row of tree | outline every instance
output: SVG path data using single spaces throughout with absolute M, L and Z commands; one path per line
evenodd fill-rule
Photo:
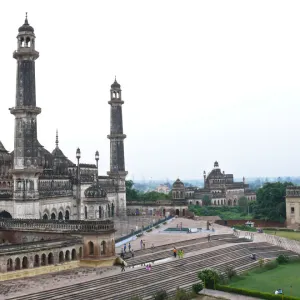
M 142 192 L 134 188 L 134 182 L 131 180 L 127 180 L 126 183 L 126 199 L 130 201 L 153 201 L 169 199 L 171 198 L 171 194 L 165 194 L 154 191 L 146 192 Z

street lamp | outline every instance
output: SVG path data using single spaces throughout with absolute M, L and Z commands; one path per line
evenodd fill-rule
M 97 178 L 96 176 L 97 179 L 97 183 L 98 181 L 98 166 L 99 156 L 99 152 L 97 151 L 95 152 L 95 156 L 97 171 Z
M 79 220 L 81 219 L 80 212 L 80 170 L 79 161 L 81 157 L 81 153 L 79 148 L 78 147 L 76 151 L 77 165 L 77 198 L 77 219 Z

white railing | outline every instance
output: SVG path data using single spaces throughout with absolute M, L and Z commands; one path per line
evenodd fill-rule
M 293 240 L 286 238 L 268 234 L 262 233 L 250 232 L 237 230 L 234 234 L 237 236 L 242 237 L 251 236 L 253 241 L 256 242 L 265 242 L 284 248 L 284 249 L 292 251 L 299 254 L 300 256 L 300 241 Z

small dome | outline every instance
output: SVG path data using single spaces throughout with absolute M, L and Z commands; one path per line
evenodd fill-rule
M 57 147 L 52 151 L 52 155 L 56 157 L 66 158 L 66 157 L 63 153 L 59 147 Z
M 105 190 L 100 187 L 99 183 L 95 183 L 93 184 L 85 190 L 84 194 L 86 198 L 106 198 L 107 194 Z
M 20 32 L 24 32 L 24 31 L 28 32 L 32 32 L 32 33 L 34 32 L 34 28 L 33 27 L 29 25 L 27 17 L 27 13 L 26 12 L 26 16 L 24 24 L 17 30 Z
M 120 89 L 121 88 L 120 84 L 116 81 L 116 78 L 114 82 L 111 86 L 111 88 L 114 89 Z
M 178 178 L 173 184 L 173 188 L 184 188 L 184 185 L 182 181 Z
M 219 164 L 216 160 L 214 163 L 214 167 L 217 168 L 219 167 Z

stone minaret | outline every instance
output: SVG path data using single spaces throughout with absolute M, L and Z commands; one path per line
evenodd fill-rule
M 35 40 L 34 29 L 29 25 L 26 12 L 25 23 L 19 28 L 19 32 L 17 38 L 17 50 L 13 52 L 13 56 L 17 61 L 17 74 L 15 107 L 11 108 L 10 111 L 15 117 L 14 148 L 14 160 L 12 173 L 14 181 L 14 218 L 39 218 L 39 205 L 37 200 L 39 199 L 38 186 L 38 180 L 41 169 L 38 157 L 37 122 L 37 115 L 41 113 L 41 109 L 36 106 L 35 75 L 35 60 L 39 57 L 39 53 L 35 49 Z
M 108 173 L 109 176 L 114 179 L 116 187 L 117 198 L 116 209 L 116 215 L 120 215 L 125 213 L 126 209 L 126 196 L 125 179 L 128 172 L 125 171 L 124 148 L 124 140 L 127 136 L 123 132 L 122 105 L 125 101 L 122 101 L 121 87 L 115 78 L 115 82 L 111 86 L 111 100 L 108 102 L 111 106 L 110 129 L 110 135 L 108 135 L 108 139 L 110 139 L 110 170 Z

